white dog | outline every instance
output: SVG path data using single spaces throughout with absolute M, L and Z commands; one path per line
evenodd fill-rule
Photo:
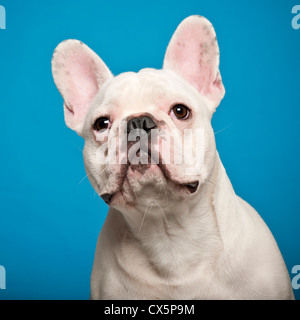
M 225 92 L 219 70 L 219 49 L 214 29 L 210 22 L 201 16 L 191 16 L 184 20 L 175 31 L 167 49 L 162 70 L 144 69 L 137 73 L 127 72 L 114 77 L 101 59 L 84 44 L 76 40 L 67 40 L 58 45 L 54 53 L 52 63 L 53 76 L 57 87 L 64 99 L 65 124 L 85 139 L 83 155 L 87 174 L 95 190 L 111 206 L 98 240 L 91 280 L 91 299 L 294 299 L 288 272 L 275 240 L 268 228 L 258 214 L 251 206 L 236 195 L 217 153 L 211 119 Z M 135 152 L 136 157 L 146 152 L 148 160 L 154 158 L 150 151 L 156 151 L 159 163 L 132 163 L 124 158 L 134 144 L 122 145 L 134 129 L 146 132 L 147 138 L 154 129 L 163 130 L 173 143 L 169 148 L 162 148 L 163 137 L 157 138 L 152 145 Z M 169 156 L 176 154 L 175 145 L 181 143 L 183 134 L 186 129 L 193 133 L 199 128 L 202 133 L 202 166 L 192 166 L 185 163 L 177 164 L 173 161 L 163 161 Z M 197 143 L 184 139 L 182 147 L 194 154 Z

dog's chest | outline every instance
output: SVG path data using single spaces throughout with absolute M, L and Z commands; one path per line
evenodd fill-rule
M 198 275 L 192 279 L 189 277 L 184 278 L 180 281 L 177 280 L 173 283 L 164 282 L 160 283 L 155 280 L 151 283 L 142 279 L 142 277 L 131 278 L 119 271 L 119 276 L 115 273 L 106 274 L 106 285 L 102 286 L 100 299 L 118 299 L 161 300 L 193 300 L 216 299 L 228 299 L 229 296 L 234 296 L 235 294 L 230 286 L 226 285 L 220 281 L 212 274 L 207 274 Z
M 216 273 L 216 268 L 209 263 L 204 263 L 196 268 L 174 276 L 169 278 L 158 275 L 146 261 L 134 259 L 130 256 L 126 263 L 114 264 L 114 268 L 106 269 L 103 273 L 103 281 L 101 281 L 101 299 L 136 299 L 183 300 L 187 299 L 191 300 L 206 299 L 224 299 L 227 297 L 222 293 L 227 294 L 231 291 L 231 288 L 224 284 L 221 277 Z

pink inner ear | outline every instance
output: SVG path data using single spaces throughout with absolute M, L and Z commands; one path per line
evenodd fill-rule
M 167 50 L 164 63 L 164 67 L 172 70 L 181 76 L 196 88 L 203 94 L 207 96 L 216 103 L 219 103 L 225 93 L 219 72 L 219 49 L 215 32 L 211 24 L 205 18 L 192 16 L 186 19 L 180 24 L 171 40 Z
M 52 69 L 54 80 L 64 100 L 65 112 L 65 120 L 67 125 L 72 129 L 76 131 L 80 134 L 85 118 L 86 114 L 91 103 L 103 83 L 112 77 L 112 75 L 107 67 L 97 54 L 81 42 L 74 40 L 67 40 L 59 44 L 54 53 L 52 61 Z
M 95 63 L 91 57 L 80 54 L 73 53 L 66 59 L 65 64 L 66 76 L 65 81 L 66 89 L 64 94 L 64 98 L 68 108 L 73 112 L 75 121 L 84 117 L 89 106 L 92 100 L 98 92 L 98 84 L 97 69 Z
M 180 72 L 187 80 L 197 87 L 199 91 L 207 93 L 210 91 L 210 87 L 214 82 L 216 75 L 218 49 L 215 36 L 212 36 L 208 26 L 204 25 L 200 30 L 198 26 L 192 27 L 185 31 L 184 38 L 179 37 L 175 41 L 174 54 L 174 58 L 178 61 Z

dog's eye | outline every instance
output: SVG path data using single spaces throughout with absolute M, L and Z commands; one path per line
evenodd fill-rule
M 176 118 L 183 120 L 183 119 L 187 119 L 189 117 L 190 113 L 189 109 L 185 106 L 181 104 L 178 104 L 174 106 L 171 111 L 173 115 L 175 115 Z
M 96 120 L 94 124 L 94 128 L 96 131 L 100 131 L 108 129 L 110 126 L 110 121 L 109 119 L 105 117 L 101 117 Z

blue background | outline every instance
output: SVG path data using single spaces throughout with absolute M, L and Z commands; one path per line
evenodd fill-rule
M 299 92 L 300 86 L 300 31 L 291 28 L 293 1 L 190 1 L 161 0 L 143 1 L 72 1 L 64 0 L 24 1 L 0 0 L 7 13 L 7 30 L 0 30 L 0 141 L 1 145 L 0 182 L 0 265 L 5 266 L 7 274 L 7 290 L 0 290 L 0 299 L 88 299 L 90 278 L 96 241 L 108 208 L 95 194 L 85 174 L 82 156 L 83 140 L 64 125 L 62 100 L 52 80 L 50 64 L 52 53 L 57 44 L 66 38 L 76 38 L 86 43 L 102 57 L 114 74 L 126 71 L 137 71 L 144 67 L 161 68 L 165 50 L 171 36 L 180 21 L 192 14 L 199 14 L 208 18 L 215 26 L 221 52 L 221 72 L 226 90 L 226 96 L 214 116 L 213 122 L 219 153 L 237 194 L 254 206 L 269 226 L 277 241 L 290 273 L 293 265 L 300 264 L 300 206 L 299 187 L 300 171 L 299 162 L 300 124 Z M 295 291 L 296 297 L 300 299 L 300 290 Z

